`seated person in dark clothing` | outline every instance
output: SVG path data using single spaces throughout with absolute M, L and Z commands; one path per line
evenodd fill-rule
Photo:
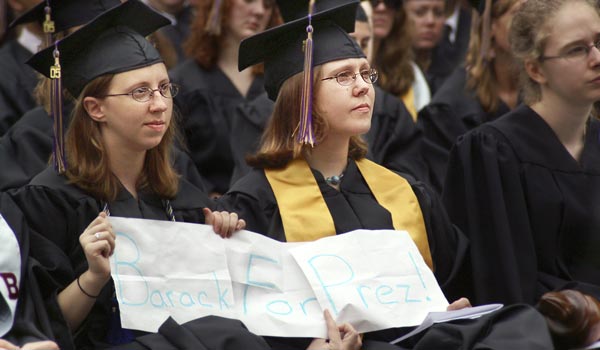
M 472 298 L 477 303 L 501 302 L 536 304 L 544 293 L 565 288 L 576 289 L 600 299 L 600 263 L 598 259 L 600 220 L 598 213 L 600 206 L 600 122 L 592 117 L 594 103 L 600 99 L 600 53 L 599 49 L 600 11 L 595 0 L 527 0 L 513 18 L 510 31 L 512 52 L 518 60 L 523 82 L 524 104 L 500 118 L 484 124 L 460 137 L 450 153 L 443 200 L 451 219 L 468 237 L 471 243 L 470 258 L 474 285 Z

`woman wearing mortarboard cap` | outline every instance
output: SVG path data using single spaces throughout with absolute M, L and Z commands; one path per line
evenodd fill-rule
M 365 159 L 366 146 L 360 135 L 369 131 L 374 99 L 373 83 L 377 80 L 377 71 L 371 68 L 359 46 L 346 32 L 353 31 L 357 1 L 332 1 L 331 7 L 307 17 L 299 16 L 283 25 L 244 40 L 240 47 L 240 69 L 263 61 L 265 68 L 265 87 L 270 98 L 275 100 L 275 109 L 263 136 L 259 150 L 249 163 L 256 168 L 236 183 L 218 202 L 225 208 L 234 209 L 247 221 L 248 229 L 281 241 L 309 241 L 358 229 L 405 229 L 410 232 L 425 261 L 433 268 L 440 283 L 451 299 L 463 292 L 451 284 L 461 265 L 461 255 L 466 246 L 461 234 L 452 227 L 435 197 L 422 183 L 401 176 Z M 469 304 L 464 298 L 455 305 Z
M 118 307 L 114 298 L 108 259 L 115 247 L 114 233 L 107 220 L 108 215 L 164 220 L 212 223 L 215 231 L 227 235 L 244 224 L 234 214 L 210 212 L 211 203 L 206 194 L 179 177 L 171 165 L 171 154 L 176 127 L 173 117 L 172 98 L 177 92 L 177 87 L 171 83 L 159 52 L 143 37 L 170 22 L 138 1 L 130 0 L 102 14 L 81 29 L 32 57 L 28 63 L 41 73 L 54 80 L 53 84 L 63 85 L 77 100 L 63 146 L 59 136 L 55 143 L 54 161 L 57 170 L 49 168 L 34 178 L 30 184 L 11 194 L 34 231 L 42 234 L 56 249 L 31 252 L 45 268 L 56 267 L 50 273 L 51 279 L 45 281 L 50 306 L 61 311 L 65 322 L 56 322 L 57 330 L 72 331 L 75 336 L 74 344 L 76 348 L 98 347 L 130 341 L 134 336 L 120 327 Z M 67 349 L 73 346 L 66 338 L 58 339 L 60 347 Z
M 487 1 L 472 1 L 473 8 L 477 10 L 478 15 L 473 14 L 473 23 L 471 37 L 466 59 L 466 67 L 457 69 L 447 80 L 436 94 L 429 105 L 425 106 L 419 113 L 418 123 L 427 140 L 426 145 L 435 147 L 437 157 L 429 160 L 436 189 L 441 193 L 448 155 L 452 146 L 459 136 L 484 123 L 495 119 L 515 108 L 518 103 L 519 86 L 518 69 L 507 39 L 512 18 L 523 2 L 522 0 L 499 0 Z
M 169 71 L 172 80 L 182 87 L 181 92 L 174 100 L 182 116 L 182 128 L 189 153 L 199 171 L 207 180 L 206 187 L 211 196 L 221 195 L 228 189 L 233 167 L 233 162 L 229 144 L 233 109 L 238 105 L 257 96 L 263 92 L 263 76 L 260 67 L 252 67 L 241 72 L 237 70 L 238 47 L 241 40 L 280 23 L 280 18 L 273 0 L 201 0 L 196 4 L 196 17 L 192 23 L 191 32 L 184 45 L 188 59 Z

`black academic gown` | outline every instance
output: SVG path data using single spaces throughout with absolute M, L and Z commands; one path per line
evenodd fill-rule
M 208 180 L 206 191 L 211 192 L 225 193 L 228 189 L 233 169 L 233 160 L 229 141 L 234 110 L 236 106 L 248 100 L 252 100 L 264 91 L 262 76 L 256 76 L 248 92 L 246 97 L 242 96 L 229 79 L 219 68 L 204 70 L 194 60 L 187 60 L 170 71 L 169 74 L 173 82 L 181 85 L 181 90 L 175 99 L 175 103 L 181 113 L 182 125 L 190 155 L 202 176 Z
M 4 134 L 23 114 L 37 105 L 32 94 L 38 80 L 35 71 L 25 64 L 32 54 L 15 40 L 8 40 L 0 49 L 0 91 L 0 136 Z
M 600 297 L 600 241 L 598 234 L 600 230 L 600 123 L 594 119 L 588 123 L 584 149 L 579 162 L 572 158 L 547 123 L 529 107 L 522 106 L 493 122 L 487 123 L 460 138 L 450 156 L 443 200 L 453 223 L 459 226 L 469 238 L 471 243 L 470 255 L 474 294 L 471 300 L 476 303 L 501 302 L 507 304 L 517 302 L 536 303 L 544 292 L 570 287 Z
M 426 159 L 430 170 L 431 183 L 436 190 L 441 193 L 446 170 L 446 165 L 450 150 L 459 136 L 482 124 L 496 119 L 510 110 L 501 100 L 496 111 L 492 113 L 485 112 L 474 92 L 466 88 L 466 72 L 464 68 L 459 68 L 452 74 L 433 98 L 431 102 L 420 111 L 417 122 L 418 127 L 423 133 L 425 139 L 424 144 L 424 150 L 427 155 Z
M 0 165 L 4 168 L 0 173 L 0 191 L 24 186 L 35 176 L 46 168 L 52 153 L 53 145 L 53 121 L 42 107 L 36 107 L 23 115 L 0 139 Z M 175 170 L 188 181 L 200 189 L 204 189 L 204 181 L 188 155 L 175 147 L 173 156 Z M 65 128 L 69 125 L 70 115 L 72 104 L 65 102 L 63 111 Z
M 365 135 L 368 145 L 368 151 L 367 158 L 379 164 L 399 172 L 407 173 L 420 180 L 427 182 L 430 176 L 429 170 L 423 156 L 422 147 L 422 132 L 416 128 L 412 118 L 401 100 L 383 90 L 375 85 L 375 99 L 370 131 Z M 273 111 L 274 103 L 264 93 L 252 101 L 240 105 L 235 111 L 231 136 L 231 146 L 235 166 L 232 178 L 231 185 L 251 170 L 245 161 L 245 157 L 257 151 L 262 133 Z
M 51 271 L 52 281 L 46 287 L 49 293 L 57 293 L 68 285 L 87 269 L 87 262 L 78 240 L 79 236 L 103 208 L 102 203 L 68 182 L 64 176 L 59 175 L 52 169 L 48 168 L 33 179 L 30 184 L 12 193 L 13 199 L 22 210 L 31 228 L 40 233 L 42 242 L 55 248 L 50 252 L 45 251 L 37 252 L 35 256 L 40 256 L 41 265 Z M 139 332 L 120 332 L 120 322 L 118 316 L 118 305 L 114 296 L 114 287 L 111 281 L 105 286 L 86 320 L 75 335 L 74 346 L 78 349 L 83 349 L 103 347 L 110 342 L 126 342 L 132 340 Z M 124 217 L 160 220 L 169 220 L 166 209 L 161 199 L 151 193 L 140 192 L 137 200 L 123 188 L 115 201 L 108 203 L 111 215 Z M 204 222 L 202 208 L 206 207 L 213 208 L 213 204 L 206 194 L 184 180 L 181 180 L 178 195 L 170 201 L 176 221 L 200 223 Z M 74 344 L 61 339 L 60 349 L 72 349 Z M 32 241 L 32 247 L 38 245 L 38 241 Z M 67 327 L 65 323 L 57 322 L 60 326 Z M 115 313 L 113 307 L 117 308 Z

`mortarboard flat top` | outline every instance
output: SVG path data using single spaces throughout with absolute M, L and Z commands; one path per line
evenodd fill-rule
M 304 17 L 296 19 L 243 40 L 240 45 L 238 68 L 242 70 L 252 65 L 263 62 L 265 67 L 265 88 L 270 99 L 275 100 L 281 86 L 286 79 L 302 71 L 304 67 L 304 60 L 303 43 L 307 36 L 306 29 L 308 23 L 307 10 L 304 10 Z M 328 0 L 323 2 L 334 7 L 327 8 L 316 6 L 321 1 L 317 0 L 315 6 L 317 11 L 312 15 L 313 37 L 313 67 L 332 61 L 349 58 L 365 57 L 363 52 L 353 39 L 349 37 L 348 32 L 353 32 L 354 28 L 358 1 L 350 0 Z M 297 10 L 283 9 L 280 1 L 280 10 L 288 19 L 293 17 L 292 13 L 298 13 L 302 10 L 300 6 L 293 6 Z M 308 1 L 298 1 L 307 9 Z
M 88 22 L 100 14 L 120 4 L 121 0 L 52 0 L 48 2 L 51 9 L 51 18 L 54 23 L 56 32 L 60 32 L 84 24 Z M 45 9 L 47 2 L 43 1 L 14 20 L 9 27 L 13 27 L 20 24 L 36 21 L 43 24 L 45 17 Z
M 45 76 L 50 77 L 50 68 L 54 63 L 54 50 L 57 45 L 60 53 L 60 60 L 63 84 L 74 97 L 79 95 L 87 83 L 102 75 L 119 73 L 161 62 L 162 59 L 157 51 L 144 37 L 159 28 L 172 23 L 167 19 L 137 0 L 130 0 L 105 12 L 77 31 L 51 46 L 34 55 L 27 63 Z

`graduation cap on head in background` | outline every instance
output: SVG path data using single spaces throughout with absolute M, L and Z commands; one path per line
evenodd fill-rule
M 57 32 L 61 32 L 77 26 L 83 25 L 102 13 L 120 4 L 121 0 L 44 0 L 14 20 L 10 25 L 11 28 L 17 25 L 32 22 L 37 22 L 41 24 L 46 35 L 46 47 L 52 43 L 52 35 Z
M 158 29 L 171 23 L 168 19 L 137 0 L 129 0 L 124 3 L 105 12 L 75 32 L 31 57 L 27 63 L 36 70 L 53 81 L 52 112 L 55 136 L 54 147 L 54 160 L 57 171 L 64 172 L 66 166 L 64 150 L 62 118 L 62 84 L 73 97 L 78 97 L 86 85 L 96 78 L 106 74 L 115 74 L 151 65 L 163 61 L 159 53 L 145 37 Z
M 329 62 L 349 58 L 365 58 L 360 46 L 347 34 L 354 31 L 358 1 L 354 0 L 281 0 L 278 4 L 280 12 L 286 23 L 245 39 L 240 44 L 238 67 L 240 71 L 250 66 L 263 62 L 265 71 L 264 77 L 266 90 L 270 99 L 275 100 L 284 81 L 296 74 L 304 71 L 304 84 L 300 122 L 297 138 L 300 143 L 315 145 L 312 127 L 312 91 L 313 67 Z

